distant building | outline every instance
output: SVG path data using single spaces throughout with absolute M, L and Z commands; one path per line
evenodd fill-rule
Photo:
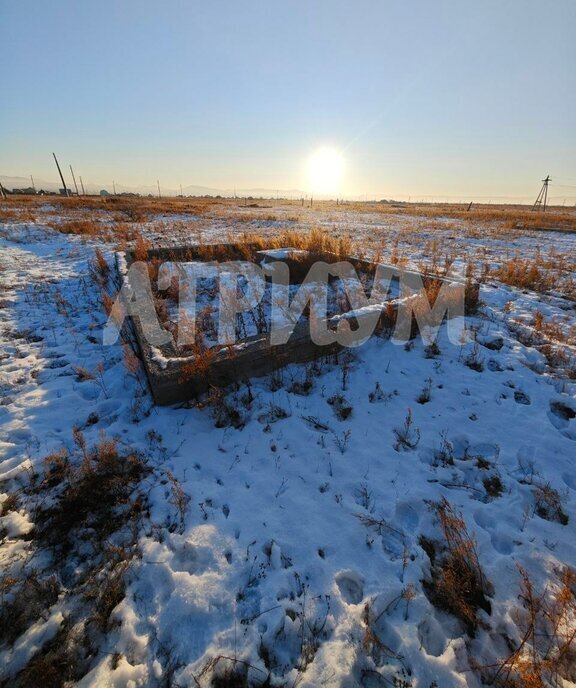
M 103 189 L 99 191 L 99 194 L 100 196 L 107 197 L 111 195 L 107 190 Z
M 24 194 L 28 195 L 32 194 L 36 194 L 36 190 L 32 187 L 28 187 L 26 188 L 17 189 L 15 187 L 12 191 L 13 194 Z
M 66 188 L 60 188 L 59 190 L 59 194 L 63 196 L 70 196 L 72 195 L 72 191 L 70 189 Z

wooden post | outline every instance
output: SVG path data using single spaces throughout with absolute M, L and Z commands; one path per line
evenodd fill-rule
M 73 170 L 71 165 L 69 165 L 72 176 L 76 191 L 77 197 L 79 194 L 78 187 L 76 181 Z
M 57 159 L 54 152 L 53 151 L 53 156 L 60 176 L 64 191 L 64 195 L 68 197 L 69 196 L 67 187 Z
M 85 192 L 85 190 L 83 184 L 82 178 L 81 176 L 79 177 L 82 190 L 84 196 L 86 195 Z

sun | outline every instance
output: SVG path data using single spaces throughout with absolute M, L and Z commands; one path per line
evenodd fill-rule
M 307 176 L 308 186 L 311 192 L 318 194 L 339 194 L 342 190 L 341 186 L 344 172 L 344 161 L 342 156 L 336 149 L 329 147 L 322 147 L 315 151 L 308 160 L 307 167 Z

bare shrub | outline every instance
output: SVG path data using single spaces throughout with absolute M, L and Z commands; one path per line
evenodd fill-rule
M 232 404 L 227 398 L 223 390 L 216 387 L 211 387 L 206 404 L 211 407 L 216 428 L 222 428 L 231 426 L 237 429 L 244 427 L 244 420 L 237 406 Z
M 339 420 L 343 421 L 349 418 L 352 414 L 353 408 L 348 402 L 343 395 L 337 394 L 328 399 L 327 403 L 332 406 L 335 415 Z
M 110 627 L 110 617 L 113 610 L 124 598 L 126 585 L 125 578 L 133 553 L 131 548 L 109 545 L 104 554 L 102 567 L 94 573 L 90 580 L 84 595 L 85 599 L 92 602 L 89 621 L 95 624 L 100 632 L 107 632 Z
M 454 465 L 454 448 L 452 443 L 448 439 L 446 430 L 439 433 L 441 439 L 440 448 L 434 452 L 434 465 L 436 466 L 439 464 L 443 466 Z
M 425 404 L 429 402 L 431 398 L 432 379 L 428 378 L 425 383 L 425 385 L 416 400 L 420 404 Z
M 171 471 L 166 471 L 166 476 L 170 484 L 171 491 L 171 495 L 169 499 L 169 503 L 176 508 L 178 515 L 179 522 L 178 526 L 180 534 L 184 531 L 185 517 L 190 500 L 190 496 L 185 492 L 179 480 L 175 477 Z M 175 528 L 170 529 L 174 530 Z
M 477 372 L 482 372 L 484 369 L 484 359 L 480 354 L 478 342 L 475 341 L 473 347 L 472 351 L 465 357 L 464 362 L 466 366 L 473 370 Z
M 396 437 L 396 441 L 394 444 L 395 451 L 405 451 L 414 450 L 417 446 L 420 440 L 420 429 L 414 426 L 413 422 L 411 409 L 408 409 L 407 415 L 404 422 L 403 426 L 399 428 L 394 428 L 394 433 Z
M 333 431 L 334 439 L 335 444 L 339 450 L 342 455 L 346 452 L 352 433 L 351 428 L 342 433 L 340 434 Z

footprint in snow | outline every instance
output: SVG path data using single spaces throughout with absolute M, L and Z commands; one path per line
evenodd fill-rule
M 573 402 L 569 403 L 560 400 L 550 401 L 550 409 L 547 414 L 553 426 L 564 436 L 569 439 L 576 441 L 576 408 Z
M 446 649 L 447 643 L 444 629 L 433 615 L 429 615 L 422 620 L 418 626 L 418 637 L 422 646 L 427 654 L 436 657 L 443 655 Z
M 514 544 L 512 539 L 508 536 L 502 533 L 493 533 L 491 537 L 491 541 L 494 548 L 498 553 L 503 555 L 507 555 L 511 554 L 514 548 Z
M 45 366 L 46 368 L 51 369 L 56 369 L 63 368 L 69 365 L 69 361 L 65 360 L 67 359 L 57 357 L 53 357 L 53 360 Z
M 82 385 L 77 389 L 78 396 L 87 401 L 96 401 L 100 396 L 100 389 L 95 385 L 88 385 L 79 383 Z
M 495 351 L 499 351 L 503 348 L 504 344 L 504 339 L 499 336 L 487 336 L 479 339 L 480 344 L 486 348 Z
M 183 544 L 181 548 L 176 551 L 171 560 L 171 568 L 175 571 L 186 572 L 192 575 L 198 575 L 203 573 L 209 569 L 214 568 L 215 564 L 214 556 L 211 548 L 202 546 L 195 546 L 188 542 Z
M 496 524 L 495 519 L 483 510 L 476 510 L 473 516 L 476 523 L 482 528 L 487 531 L 491 531 L 495 528 Z
M 528 405 L 532 404 L 529 396 L 523 392 L 517 389 L 514 393 L 514 400 L 519 404 Z
M 337 574 L 335 580 L 343 600 L 348 604 L 358 604 L 362 601 L 364 593 L 364 582 L 361 576 L 355 572 L 351 571 L 344 571 Z
M 420 518 L 415 508 L 407 502 L 401 502 L 397 504 L 395 512 L 395 521 L 408 531 L 414 532 L 418 525 Z
M 568 473 L 563 473 L 561 476 L 564 482 L 567 486 L 568 487 L 573 490 L 576 490 L 576 476 L 573 475 Z
M 550 404 L 550 411 L 557 418 L 565 424 L 567 422 L 576 418 L 576 409 L 569 405 L 561 401 L 551 401 Z

